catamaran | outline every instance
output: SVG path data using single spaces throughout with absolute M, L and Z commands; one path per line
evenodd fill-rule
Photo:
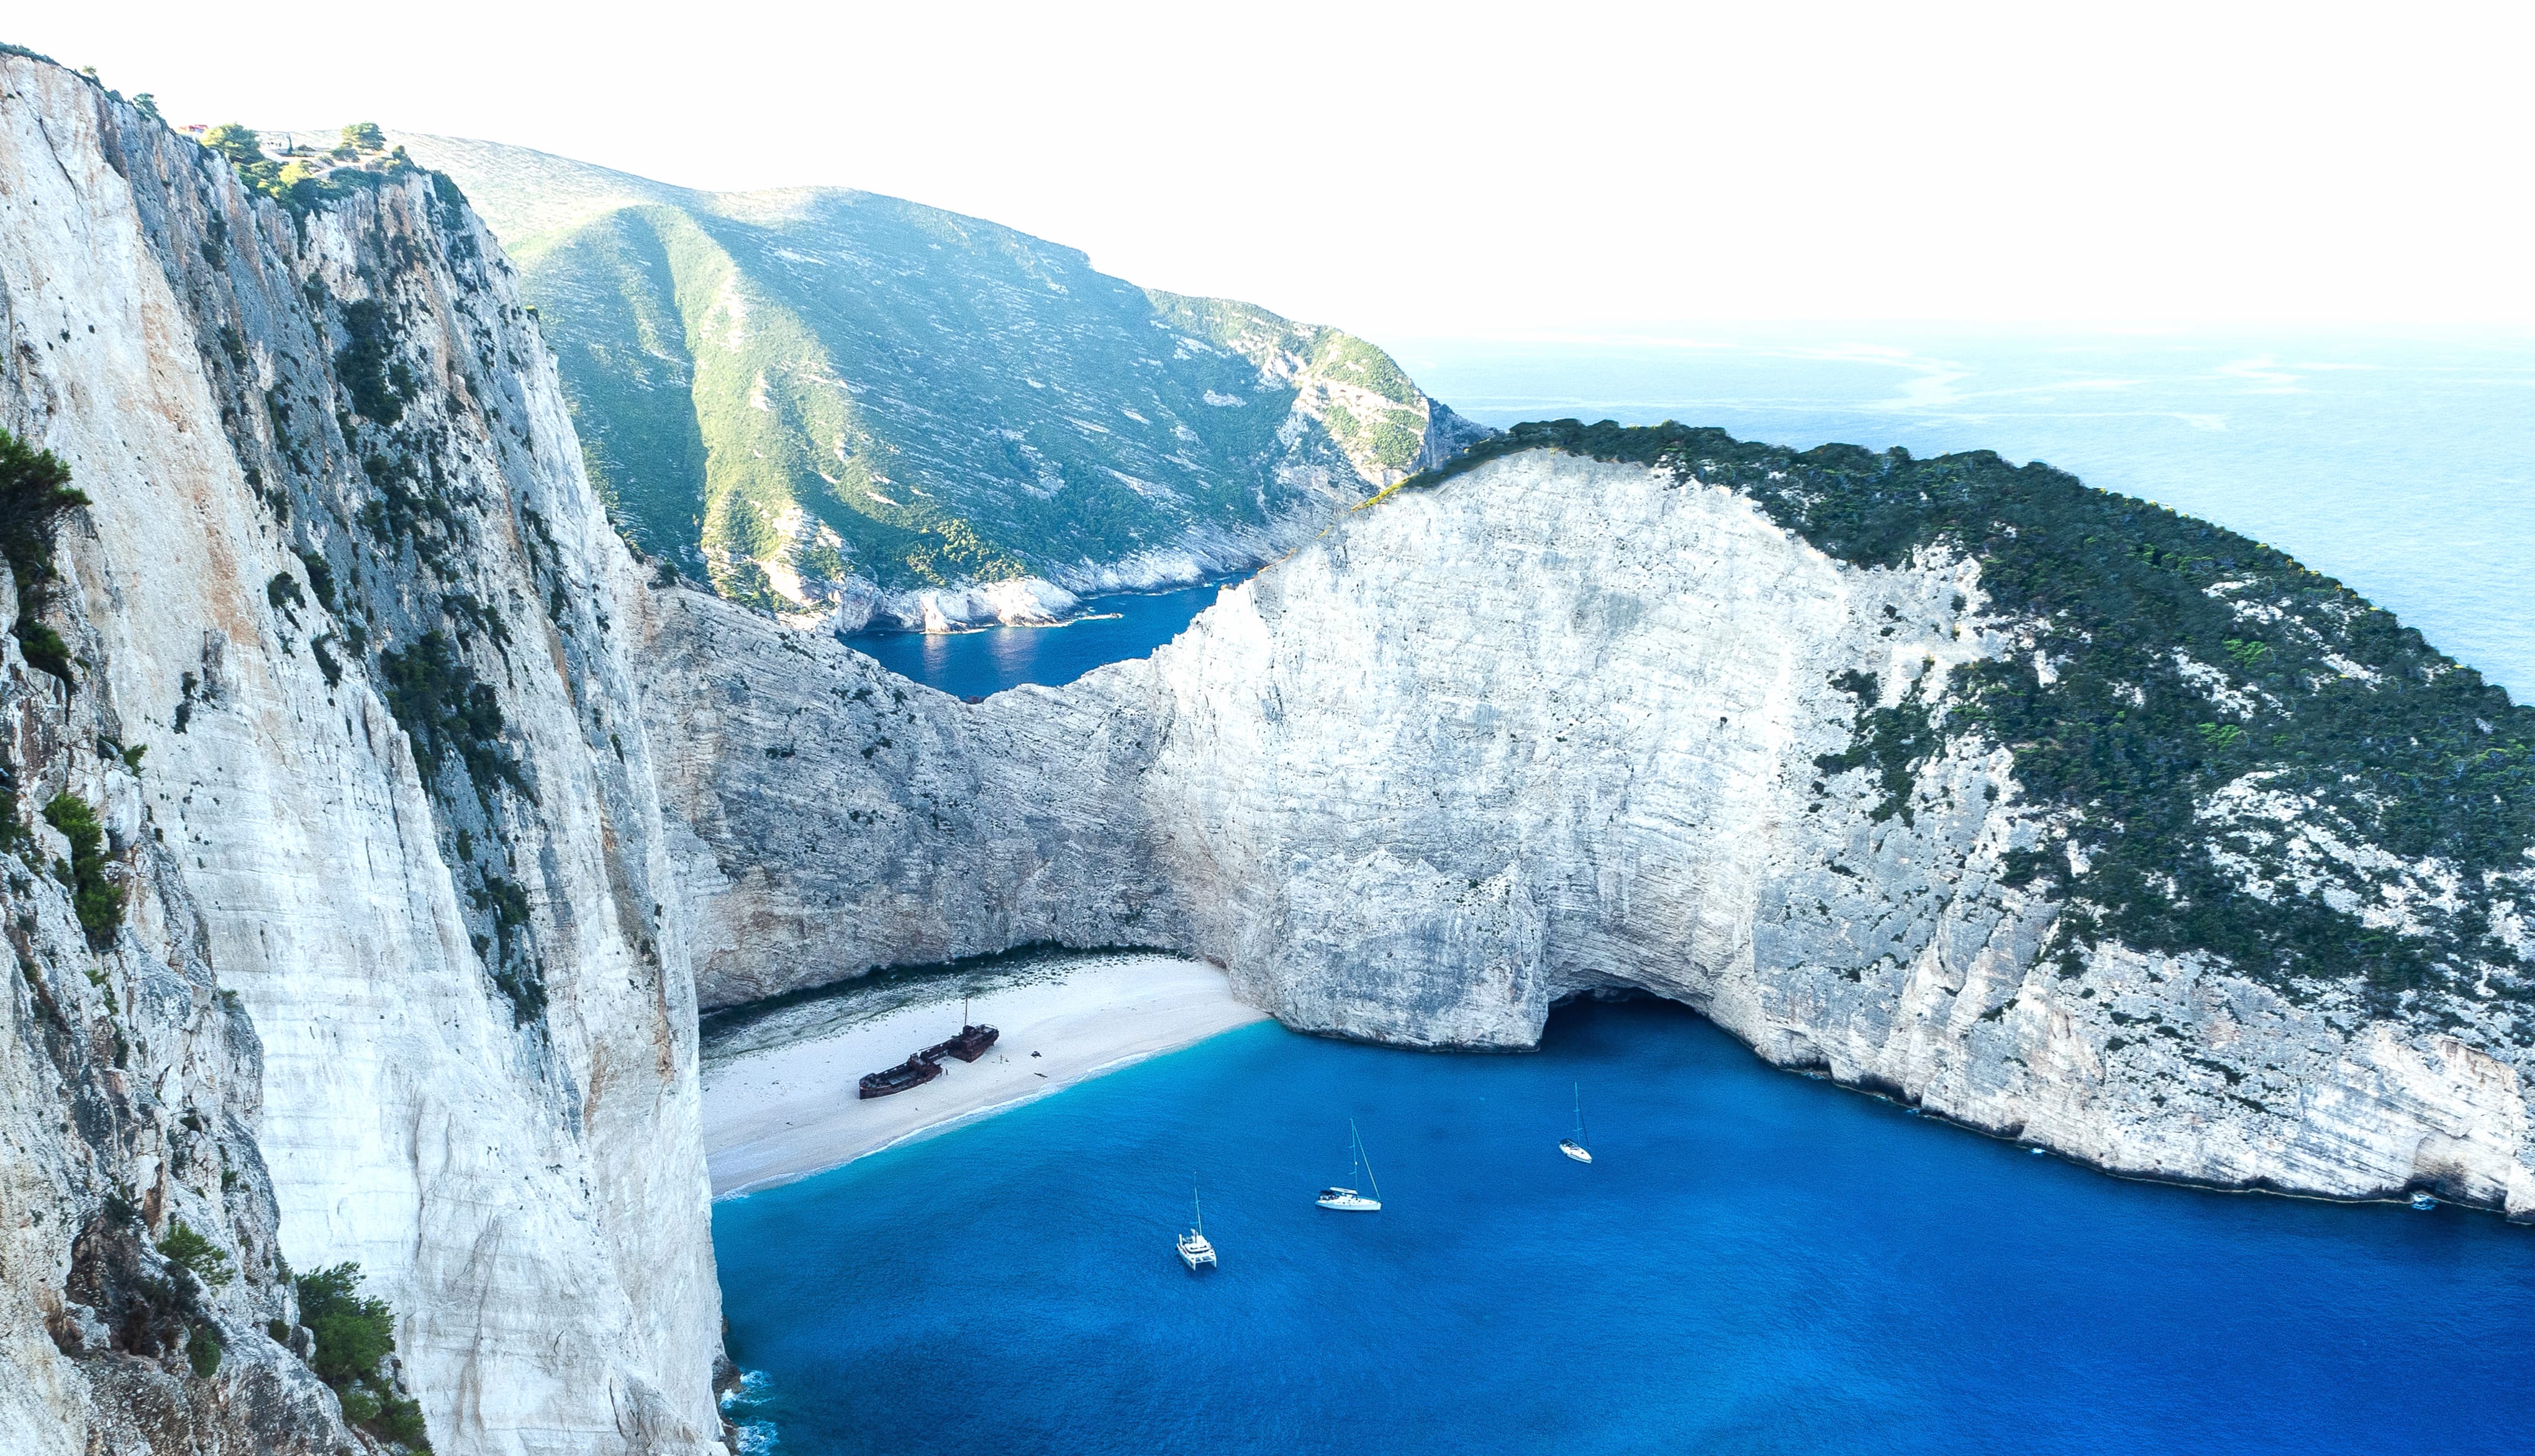
M 1372 1188 L 1374 1196 L 1366 1196 L 1351 1186 L 1331 1186 L 1324 1188 L 1316 1198 L 1319 1207 L 1336 1211 L 1380 1211 L 1379 1188 L 1361 1143 L 1360 1133 L 1350 1118 L 1351 1147 L 1351 1179 L 1359 1172 L 1367 1186 Z
M 1196 1222 L 1192 1229 L 1177 1241 L 1178 1254 L 1189 1269 L 1194 1272 L 1202 1266 L 1218 1266 L 1216 1251 L 1203 1233 L 1202 1203 L 1198 1198 L 1197 1190 L 1193 1187 L 1193 1202 L 1196 1212 Z
M 1571 1159 L 1581 1163 L 1590 1164 L 1593 1158 L 1585 1143 L 1586 1134 L 1580 1107 L 1580 1082 L 1576 1087 L 1576 1122 L 1573 1135 L 1560 1141 L 1558 1145 L 1561 1152 Z

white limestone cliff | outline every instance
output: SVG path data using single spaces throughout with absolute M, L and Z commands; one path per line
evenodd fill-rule
M 260 1268 L 252 1203 L 270 1204 L 279 1252 L 299 1271 L 352 1259 L 396 1309 L 398 1357 L 441 1453 L 718 1450 L 711 1384 L 720 1325 L 697 1124 L 694 1001 L 633 682 L 607 604 L 640 591 L 634 566 L 587 489 L 549 358 L 485 232 L 419 172 L 382 171 L 301 215 L 251 194 L 228 165 L 59 67 L 0 55 L 0 426 L 62 458 L 93 503 L 64 529 L 54 622 L 82 659 L 78 693 L 42 695 L 12 647 L 21 774 L 106 795 L 116 875 L 165 885 L 163 918 L 141 896 L 109 974 L 192 991 L 198 1019 L 233 998 L 228 1065 L 195 1060 L 195 1102 L 227 1109 L 228 1191 L 208 1191 L 114 1136 L 63 1141 L 27 1039 L 81 978 L 58 935 L 28 949 L 5 1093 L 14 1150 L 0 1225 L 42 1229 L 40 1261 L 7 1265 L 31 1306 L 56 1310 L 53 1338 L 0 1337 L 0 1402 L 12 1402 L 0 1450 L 334 1449 L 353 1437 L 265 1318 L 290 1319 L 288 1288 L 250 1280 L 222 1369 L 287 1365 L 319 1416 L 258 1425 L 225 1385 L 163 1381 L 236 1426 L 134 1426 L 134 1404 L 98 1382 L 148 1353 L 78 1335 L 80 1270 L 58 1231 L 100 1227 L 102 1194 L 123 1184 L 160 1239 L 172 1208 Z M 490 783 L 435 774 L 400 722 L 380 655 L 441 631 L 500 707 Z M 82 745 L 89 719 L 120 745 L 147 748 L 137 772 Z M 359 358 L 352 306 L 383 322 L 384 354 Z M 401 410 L 361 400 L 360 372 L 401 394 Z
M 1369 507 L 1221 599 L 1151 660 L 1104 667 L 1066 689 L 1017 688 L 970 706 L 899 681 L 835 643 L 792 640 L 693 591 L 653 592 L 643 625 L 651 651 L 695 668 L 651 683 L 646 701 L 694 917 L 701 999 L 719 1005 L 894 963 L 943 959 L 1041 940 L 1179 948 L 1224 964 L 1239 991 L 1298 1028 L 1417 1046 L 1527 1047 L 1560 997 L 1637 987 L 1694 1005 L 1777 1064 L 1819 1072 L 2125 1174 L 2366 1198 L 2419 1188 L 2535 1218 L 2524 1053 L 2484 1010 L 2442 1030 L 2428 1014 L 2388 1022 L 2329 996 L 2303 1003 L 2217 965 L 2102 946 L 2074 976 L 2036 959 L 2057 906 L 2001 880 L 2002 855 L 2031 845 L 2048 815 L 2019 796 L 2011 755 L 1959 739 L 1918 772 L 1905 815 L 1874 816 L 1884 792 L 1864 769 L 1826 776 L 1816 759 L 1848 749 L 1859 706 L 1831 679 L 1872 671 L 1888 702 L 1973 659 L 2012 650 L 1969 562 L 1926 554 L 1902 570 L 1859 570 L 1814 550 L 1732 490 L 1541 450 Z

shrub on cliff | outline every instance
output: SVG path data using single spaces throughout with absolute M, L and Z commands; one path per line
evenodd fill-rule
M 121 920 L 125 898 L 123 888 L 107 880 L 103 831 L 89 804 L 66 792 L 55 797 L 42 810 L 44 819 L 69 839 L 72 887 L 76 915 L 92 945 L 101 950 L 110 944 Z
M 185 1348 L 189 1365 L 197 1377 L 208 1378 L 216 1373 L 224 1354 L 224 1347 L 212 1327 L 208 1324 L 195 1326 L 188 1338 Z
M 409 369 L 394 357 L 395 340 L 386 309 L 376 300 L 365 299 L 346 304 L 342 320 L 346 341 L 335 356 L 340 380 L 359 415 L 383 425 L 398 422 L 414 386 Z
M 297 1281 L 301 1322 L 315 1337 L 309 1366 L 338 1393 L 345 1418 L 385 1438 L 427 1453 L 430 1449 L 418 1404 L 403 1394 L 382 1367 L 394 1352 L 394 1313 L 385 1300 L 360 1295 L 361 1273 L 357 1263 L 345 1262 L 302 1276 Z
M 158 1244 L 159 1251 L 173 1264 L 183 1269 L 209 1288 L 225 1287 L 234 1277 L 227 1253 L 197 1231 L 178 1220 L 171 1222 L 169 1233 Z
M 456 655 L 446 635 L 436 631 L 425 634 L 403 652 L 392 649 L 381 652 L 381 677 L 391 712 L 405 731 L 427 776 L 435 774 L 453 755 L 463 763 L 480 791 L 505 780 L 526 792 L 518 765 L 500 746 L 505 721 L 494 688 L 477 680 L 470 666 Z
M 70 486 L 70 467 L 50 453 L 32 448 L 5 430 L 0 430 L 0 558 L 5 558 L 19 593 L 20 617 L 11 629 L 31 664 L 68 683 L 74 681 L 69 652 L 58 634 L 37 620 L 54 578 L 53 556 L 60 520 L 70 510 L 91 504 L 86 494 Z
M 359 121 L 342 126 L 340 133 L 341 145 L 357 152 L 372 152 L 384 151 L 387 146 L 387 141 L 381 128 L 375 122 Z

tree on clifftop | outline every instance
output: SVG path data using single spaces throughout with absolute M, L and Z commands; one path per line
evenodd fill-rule
M 234 163 L 242 165 L 267 160 L 262 151 L 258 133 L 242 124 L 231 122 L 213 126 L 203 135 L 203 145 L 222 154 Z

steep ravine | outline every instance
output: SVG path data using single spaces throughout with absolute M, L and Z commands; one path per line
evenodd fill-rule
M 2054 672 L 2069 620 L 2026 576 L 2013 602 L 1993 601 L 1984 573 L 2025 571 L 2016 552 L 1871 537 L 1874 518 L 1816 509 L 1790 529 L 1796 462 L 1751 472 L 1759 487 L 1534 449 L 1371 506 L 1223 598 L 1153 658 L 966 704 L 899 681 L 836 644 L 783 635 L 693 590 L 655 590 L 643 617 L 649 651 L 693 669 L 653 680 L 646 698 L 708 1006 L 892 964 L 1045 941 L 1158 945 L 1207 956 L 1291 1026 L 1415 1046 L 1526 1047 L 1562 995 L 1634 986 L 1692 1004 L 1782 1066 L 1813 1070 L 2125 1174 L 2369 1198 L 2419 1188 L 2535 1219 L 2515 872 L 2492 871 L 2466 891 L 2485 938 L 2398 993 L 2384 936 L 2438 949 L 2442 912 L 2380 913 L 2455 867 L 2392 854 L 2312 805 L 2305 839 L 2264 850 L 2228 819 L 2244 744 L 2222 701 L 2251 688 L 2148 641 L 2153 681 L 2082 684 Z M 2089 900 L 2121 862 L 2102 803 L 2037 794 L 2028 775 L 2070 776 L 2062 742 L 2009 745 L 2002 693 L 2023 693 L 2071 741 L 2107 692 L 2106 723 L 2204 717 L 2205 758 L 2168 768 L 2228 786 L 2202 797 L 2207 842 L 2174 854 L 2165 910 Z M 2325 938 L 2273 967 L 2124 936 L 2190 922 L 2197 853 L 2243 880 L 2228 908 Z M 2293 691 L 2427 735 L 2385 674 L 2454 671 L 2384 655 Z M 2208 527 L 1970 456 L 1977 490 L 2150 512 L 2175 531 Z M 2248 594 L 2244 574 L 2177 585 L 2192 601 Z M 2466 732 L 2503 744 L 2523 724 L 2504 703 Z
M 74 690 L 6 650 L 10 767 L 22 787 L 0 831 L 36 839 L 0 880 L 18 952 L 4 1091 L 8 1177 L 1 1184 L 0 1448 L 31 1451 L 333 1450 L 360 1441 L 303 1364 L 309 1337 L 283 1273 L 354 1261 L 395 1313 L 396 1361 L 442 1453 L 715 1449 L 718 1312 L 697 1124 L 694 999 L 629 661 L 611 603 L 640 593 L 638 573 L 586 485 L 549 356 L 487 232 L 430 174 L 382 163 L 277 204 L 217 157 L 80 77 L 24 55 L 0 55 L 0 427 L 62 459 L 93 504 L 65 518 L 48 622 L 76 653 Z M 156 1252 L 180 1218 L 238 1273 L 180 1319 L 213 1324 L 229 1352 L 211 1375 L 109 1308 L 184 1283 Z M 43 867 L 64 854 L 32 810 L 64 789 L 100 809 L 103 876 L 127 888 L 129 915 L 91 952 Z

